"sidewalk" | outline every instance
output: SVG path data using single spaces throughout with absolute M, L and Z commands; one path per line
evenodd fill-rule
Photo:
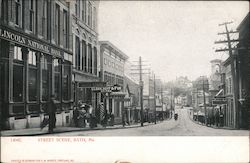
M 197 124 L 198 124 L 202 126 L 208 127 L 216 129 L 220 129 L 231 130 L 246 130 L 244 129 L 237 129 L 224 126 L 209 125 L 206 126 L 205 124 L 198 121 L 196 121 L 190 116 L 189 115 L 190 120 Z
M 121 129 L 132 128 L 141 127 L 141 124 L 139 123 L 137 124 L 127 125 L 123 127 L 122 125 L 117 125 L 104 127 L 100 126 L 96 127 L 91 129 L 90 127 L 83 128 L 75 127 L 56 127 L 53 134 L 48 133 L 48 127 L 43 128 L 43 130 L 42 130 L 39 128 L 33 128 L 14 130 L 7 130 L 1 131 L 1 136 L 31 136 L 48 135 L 52 135 L 56 133 L 73 132 L 78 131 L 82 131 L 99 130 L 106 130 L 117 129 Z M 149 125 L 153 125 L 155 123 L 152 123 L 144 122 L 144 127 Z

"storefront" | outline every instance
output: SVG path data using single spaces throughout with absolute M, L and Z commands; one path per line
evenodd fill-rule
M 18 129 L 40 127 L 40 123 L 47 114 L 47 106 L 51 96 L 54 95 L 57 102 L 57 121 L 56 126 L 68 126 L 71 124 L 72 114 L 72 106 L 73 102 L 72 93 L 72 52 L 64 50 L 46 42 L 29 35 L 10 29 L 7 27 L 0 26 L 0 66 L 1 78 L 0 82 L 1 102 L 1 123 L 4 129 Z

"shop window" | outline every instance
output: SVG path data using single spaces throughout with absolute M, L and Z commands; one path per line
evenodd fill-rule
M 69 63 L 65 63 L 63 67 L 64 67 L 63 80 L 63 100 L 70 100 L 70 83 L 71 85 L 70 76 L 70 65 Z
M 29 74 L 28 77 L 28 93 L 29 101 L 37 101 L 37 74 L 38 76 L 37 71 L 37 57 L 36 52 L 32 51 L 29 51 L 28 56 L 29 69 L 28 74 Z
M 14 64 L 13 67 L 13 101 L 16 102 L 22 102 L 23 100 L 23 96 L 24 76 L 23 69 L 24 69 L 23 65 Z
M 60 76 L 61 72 L 59 63 L 59 59 L 54 59 L 53 63 L 54 69 L 54 92 L 55 98 L 56 100 L 60 100 L 60 83 L 61 85 L 60 81 L 61 75 Z
M 43 55 L 42 54 L 41 60 L 41 64 L 42 78 L 41 82 L 42 86 L 42 101 L 47 101 L 49 96 L 49 77 L 51 74 L 51 65 L 49 56 Z

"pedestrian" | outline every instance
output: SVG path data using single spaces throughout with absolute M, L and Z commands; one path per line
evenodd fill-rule
M 56 109 L 57 109 L 56 105 L 56 101 L 54 95 L 52 95 L 49 103 L 49 109 L 48 107 L 49 117 L 49 133 L 53 133 L 53 131 L 56 126 Z
M 74 107 L 73 114 L 73 118 L 75 126 L 76 127 L 78 127 L 78 123 L 79 111 L 78 107 Z

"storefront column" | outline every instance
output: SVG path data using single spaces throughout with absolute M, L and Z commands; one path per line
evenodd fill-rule
M 115 100 L 116 99 L 112 98 L 112 112 L 115 116 Z
M 107 97 L 105 98 L 106 102 L 106 108 L 109 112 L 109 98 Z

